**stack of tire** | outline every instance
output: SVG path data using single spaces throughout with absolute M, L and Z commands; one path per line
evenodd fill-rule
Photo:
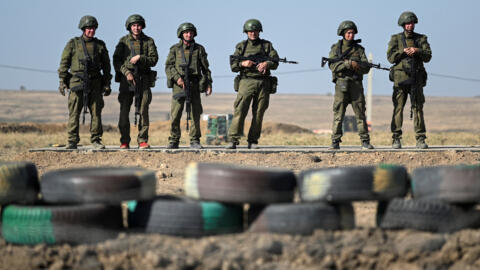
M 252 232 L 267 232 L 293 234 L 310 234 L 317 229 L 335 230 L 355 228 L 354 211 L 352 205 L 352 201 L 377 200 L 388 200 L 406 195 L 408 187 L 408 176 L 405 168 L 400 166 L 386 165 L 362 167 L 315 169 L 302 172 L 298 178 L 299 202 L 294 202 L 297 178 L 291 170 L 245 167 L 224 164 L 192 163 L 186 168 L 185 179 L 185 193 L 188 198 L 172 197 L 160 197 L 152 201 L 139 203 L 130 216 L 129 223 L 133 227 L 147 232 L 186 236 L 200 236 L 216 234 L 242 232 L 245 228 Z
M 1 221 L 2 236 L 7 242 L 19 244 L 36 244 L 40 243 L 53 244 L 63 243 L 78 244 L 86 244 L 99 242 L 116 237 L 123 228 L 123 222 L 121 206 L 122 201 L 149 199 L 155 196 L 156 178 L 154 172 L 138 168 L 120 168 L 116 167 L 96 168 L 81 168 L 58 170 L 45 173 L 39 182 L 37 170 L 34 164 L 27 162 L 1 162 L 0 167 L 0 202 L 2 206 Z
M 380 227 L 387 229 L 412 229 L 436 232 L 451 232 L 467 228 L 480 228 L 480 212 L 476 208 L 477 204 L 480 203 L 480 164 L 474 165 L 443 166 L 418 168 L 413 171 L 411 179 L 411 199 L 396 199 L 389 202 L 384 202 L 380 203 L 377 211 L 377 220 Z

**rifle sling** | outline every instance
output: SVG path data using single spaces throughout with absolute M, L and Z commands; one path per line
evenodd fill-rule
M 186 70 L 183 72 L 188 72 L 189 68 L 191 62 L 194 49 L 195 44 L 194 42 L 190 45 L 189 54 L 188 63 L 185 56 L 185 53 L 183 47 L 183 43 L 180 52 L 181 50 L 182 61 L 186 66 Z

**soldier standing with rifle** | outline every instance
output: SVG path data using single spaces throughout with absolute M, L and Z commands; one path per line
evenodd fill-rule
M 425 99 L 423 92 L 423 88 L 426 84 L 427 78 L 427 74 L 423 64 L 425 62 L 429 62 L 432 56 L 431 48 L 427 40 L 427 36 L 420 34 L 414 32 L 415 24 L 418 23 L 418 18 L 413 12 L 407 11 L 401 14 L 398 20 L 398 25 L 402 27 L 404 31 L 398 34 L 392 36 L 388 45 L 387 54 L 388 61 L 394 65 L 390 75 L 390 80 L 394 82 L 392 100 L 394 106 L 391 127 L 393 141 L 392 148 L 397 149 L 401 149 L 401 144 L 403 117 L 403 111 L 408 95 L 410 95 L 411 109 L 410 118 L 414 117 L 414 128 L 416 140 L 416 147 L 420 149 L 425 149 L 429 146 L 425 143 L 426 135 L 426 130 L 423 110 L 423 106 Z
M 105 147 L 102 143 L 102 137 L 103 133 L 101 117 L 101 113 L 104 105 L 103 96 L 108 96 L 111 92 L 110 84 L 112 76 L 109 55 L 105 43 L 94 36 L 99 24 L 94 16 L 82 16 L 78 26 L 83 32 L 82 36 L 70 39 L 63 51 L 61 58 L 60 66 L 58 70 L 60 81 L 59 92 L 64 96 L 66 91 L 70 90 L 68 96 L 69 119 L 67 127 L 68 137 L 68 143 L 65 149 L 77 149 L 77 145 L 80 141 L 79 132 L 79 118 L 83 107 L 83 124 L 85 121 L 85 115 L 88 109 L 91 115 L 90 129 L 92 146 L 96 149 L 104 149 Z
M 329 55 L 329 59 L 336 59 L 333 61 L 329 61 L 329 67 L 332 72 L 332 80 L 335 84 L 335 93 L 333 107 L 334 117 L 332 129 L 332 143 L 330 147 L 331 150 L 339 149 L 342 135 L 343 135 L 342 124 L 348 104 L 351 104 L 357 120 L 358 131 L 361 141 L 363 149 L 372 149 L 374 148 L 370 143 L 365 113 L 365 101 L 363 85 L 362 83 L 363 75 L 369 72 L 370 66 L 364 64 L 367 60 L 363 47 L 359 44 L 361 40 L 355 40 L 354 37 L 358 32 L 357 27 L 353 21 L 344 21 L 338 26 L 337 35 L 344 38 L 332 45 L 331 50 Z
M 277 78 L 270 75 L 270 70 L 275 70 L 279 65 L 277 52 L 273 47 L 271 42 L 260 38 L 260 33 L 263 29 L 260 21 L 256 19 L 248 19 L 243 26 L 243 32 L 247 34 L 247 40 L 237 43 L 233 57 L 230 57 L 230 64 L 232 72 L 239 72 L 234 81 L 234 89 L 238 92 L 237 97 L 234 103 L 234 114 L 231 125 L 228 132 L 228 136 L 231 143 L 225 148 L 230 149 L 236 149 L 240 139 L 243 136 L 244 124 L 251 102 L 252 104 L 252 120 L 247 140 L 249 149 L 254 149 L 258 148 L 258 139 L 260 138 L 263 118 L 265 112 L 269 105 L 270 94 L 276 91 Z M 252 56 L 255 55 L 262 55 L 269 60 L 255 62 L 251 60 L 238 60 L 239 58 L 234 56 Z
M 200 126 L 200 117 L 203 111 L 200 94 L 205 93 L 208 97 L 212 92 L 212 79 L 206 52 L 203 46 L 195 42 L 194 38 L 197 34 L 197 28 L 191 23 L 186 22 L 181 24 L 177 30 L 177 37 L 181 40 L 171 47 L 165 65 L 165 70 L 167 78 L 167 86 L 173 90 L 172 94 L 171 111 L 171 126 L 168 149 L 178 149 L 181 135 L 180 122 L 184 106 L 186 107 L 187 121 L 187 131 L 189 131 L 190 141 L 191 148 L 202 149 L 200 142 L 201 133 Z M 193 125 L 189 126 L 189 121 L 193 118 Z
M 120 143 L 121 141 L 120 149 L 126 149 L 130 148 L 130 126 L 129 115 L 131 106 L 134 101 L 135 108 L 135 123 L 138 127 L 138 135 L 137 140 L 139 149 L 145 149 L 150 148 L 148 141 L 149 119 L 149 105 L 152 99 L 151 87 L 154 87 L 157 75 L 156 71 L 150 69 L 156 65 L 158 59 L 158 55 L 156 46 L 153 39 L 142 32 L 146 26 L 144 18 L 137 13 L 128 17 L 125 24 L 126 28 L 130 33 L 121 38 L 116 47 L 113 57 L 113 62 L 116 74 L 115 81 L 120 83 L 118 100 L 120 104 L 120 113 L 118 126 L 121 134 Z

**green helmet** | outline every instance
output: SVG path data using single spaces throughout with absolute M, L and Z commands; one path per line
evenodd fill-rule
M 355 34 L 359 33 L 357 27 L 353 21 L 347 20 L 342 22 L 341 22 L 337 30 L 337 34 L 338 36 L 342 36 L 344 35 L 344 31 L 349 29 L 353 29 Z
M 250 19 L 246 21 L 243 27 L 243 32 L 254 31 L 263 31 L 262 25 L 260 21 L 256 19 Z
M 186 22 L 180 25 L 177 30 L 177 34 L 178 38 L 182 38 L 182 34 L 184 31 L 191 30 L 194 32 L 194 38 L 197 34 L 197 30 L 195 26 L 192 23 Z
M 125 26 L 128 32 L 129 30 L 130 32 L 130 26 L 135 23 L 138 23 L 142 25 L 142 28 L 146 28 L 145 20 L 141 15 L 137 14 L 132 14 L 134 15 L 129 16 L 126 21 Z
M 78 27 L 78 28 L 82 30 L 87 27 L 91 27 L 98 28 L 98 23 L 95 17 L 88 15 L 81 17 Z
M 409 11 L 404 11 L 400 16 L 398 20 L 398 25 L 402 27 L 404 26 L 404 24 L 410 23 L 414 23 L 414 24 L 418 23 L 418 19 L 416 15 L 413 12 Z

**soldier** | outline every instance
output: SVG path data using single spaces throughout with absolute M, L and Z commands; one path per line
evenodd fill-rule
M 191 148 L 202 149 L 200 142 L 201 133 L 200 126 L 200 116 L 203 111 L 201 102 L 200 93 L 205 93 L 208 97 L 212 92 L 212 79 L 206 52 L 203 46 L 195 42 L 194 36 L 197 36 L 197 28 L 191 23 L 187 22 L 181 24 L 177 30 L 177 37 L 181 40 L 171 47 L 165 65 L 165 70 L 167 78 L 167 86 L 173 90 L 172 94 L 171 111 L 171 126 L 168 149 L 178 149 L 181 135 L 180 122 L 183 110 L 187 97 L 185 92 L 186 84 L 186 76 L 184 69 L 188 69 L 188 75 L 190 94 L 190 115 L 194 122 L 189 131 L 190 141 Z
M 351 104 L 356 117 L 358 131 L 363 149 L 371 149 L 375 148 L 370 144 L 370 139 L 366 122 L 365 109 L 365 101 L 363 85 L 363 75 L 369 72 L 370 67 L 360 64 L 367 61 L 363 46 L 357 44 L 362 40 L 354 40 L 355 34 L 359 33 L 354 22 L 348 20 L 343 22 L 338 26 L 337 35 L 344 38 L 332 45 L 329 58 L 338 59 L 339 61 L 329 63 L 329 67 L 332 71 L 333 82 L 335 83 L 335 94 L 333 106 L 334 116 L 332 130 L 332 142 L 330 149 L 339 149 L 342 135 L 343 135 L 342 124 L 345 115 L 346 107 Z
M 393 141 L 392 148 L 397 149 L 401 149 L 401 144 L 403 117 L 403 110 L 408 96 L 410 93 L 411 107 L 411 114 L 414 118 L 414 128 L 416 140 L 416 147 L 420 149 L 425 149 L 429 146 L 425 143 L 426 135 L 426 130 L 423 112 L 423 106 L 425 99 L 422 88 L 426 85 L 427 75 L 423 62 L 429 62 L 432 56 L 431 48 L 427 40 L 427 36 L 420 34 L 414 32 L 415 24 L 418 23 L 418 18 L 413 12 L 407 11 L 401 14 L 398 20 L 398 25 L 402 27 L 404 31 L 392 36 L 388 45 L 387 54 L 388 61 L 394 65 L 390 75 L 390 80 L 394 82 L 392 99 L 394 107 L 391 128 Z
M 118 126 L 121 134 L 120 143 L 121 141 L 120 149 L 126 149 L 130 148 L 130 127 L 129 114 L 132 103 L 135 99 L 135 122 L 139 114 L 138 124 L 138 135 L 137 140 L 139 149 L 145 149 L 150 148 L 148 141 L 149 119 L 149 107 L 152 97 L 151 87 L 154 87 L 157 75 L 156 71 L 150 69 L 156 65 L 158 58 L 157 49 L 153 39 L 142 32 L 146 26 L 144 18 L 141 15 L 135 14 L 128 17 L 125 24 L 126 29 L 129 33 L 121 38 L 116 47 L 113 57 L 113 62 L 116 74 L 115 81 L 120 83 L 118 100 L 120 104 L 120 113 Z
M 69 40 L 64 49 L 61 58 L 60 66 L 58 70 L 60 81 L 59 92 L 65 97 L 65 91 L 70 90 L 68 96 L 69 119 L 67 127 L 68 137 L 68 143 L 65 149 L 77 149 L 77 145 L 80 140 L 79 133 L 79 119 L 83 106 L 85 115 L 87 106 L 91 116 L 91 120 L 90 129 L 92 146 L 96 149 L 104 149 L 105 147 L 102 143 L 102 137 L 103 133 L 101 117 L 102 108 L 104 107 L 103 95 L 108 96 L 111 92 L 110 84 L 112 76 L 109 55 L 105 43 L 101 40 L 94 37 L 98 24 L 95 17 L 86 15 L 81 18 L 78 26 L 83 32 L 82 36 L 73 38 Z
M 233 59 L 230 64 L 232 72 L 239 72 L 239 74 L 235 79 L 234 88 L 238 92 L 237 97 L 234 103 L 234 114 L 228 134 L 231 143 L 225 148 L 230 149 L 236 149 L 242 135 L 243 137 L 244 124 L 251 102 L 252 104 L 252 120 L 247 139 L 249 149 L 258 149 L 258 139 L 260 138 L 263 118 L 265 112 L 268 107 L 270 95 L 274 88 L 272 80 L 270 74 L 270 70 L 275 70 L 278 66 L 278 62 L 266 61 L 260 63 L 256 63 L 250 60 L 239 61 Z M 271 58 L 279 58 L 277 52 L 273 47 L 271 42 L 260 38 L 260 34 L 263 30 L 261 22 L 256 19 L 248 19 L 243 26 L 243 32 L 247 34 L 247 40 L 239 42 L 236 46 L 234 55 L 239 56 L 248 56 L 258 54 L 263 54 Z

